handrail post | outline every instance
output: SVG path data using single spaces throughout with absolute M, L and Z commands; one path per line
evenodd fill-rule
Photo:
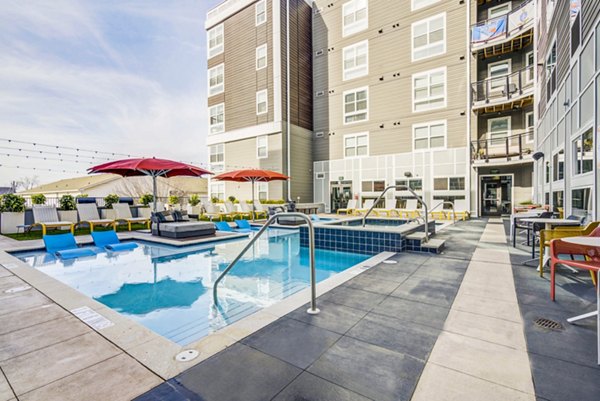
M 236 257 L 219 276 L 215 281 L 213 285 L 213 302 L 216 307 L 220 303 L 218 302 L 217 289 L 218 285 L 245 253 L 250 248 L 267 229 L 272 223 L 280 217 L 299 217 L 306 221 L 308 226 L 309 244 L 309 262 L 310 274 L 311 296 L 311 307 L 306 311 L 310 314 L 317 314 L 321 311 L 317 308 L 316 301 L 316 271 L 314 246 L 315 242 L 314 235 L 314 227 L 310 218 L 303 213 L 295 212 L 286 212 L 272 215 Z

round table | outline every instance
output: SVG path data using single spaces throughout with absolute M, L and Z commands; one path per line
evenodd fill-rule
M 553 226 L 557 226 L 561 225 L 568 226 L 578 226 L 582 224 L 577 220 L 563 219 L 541 218 L 525 218 L 520 221 L 531 223 L 538 223 L 545 224 L 545 230 L 551 230 Z
M 562 241 L 579 245 L 587 246 L 592 247 L 600 247 L 600 237 L 578 236 L 574 237 L 571 237 L 561 238 L 561 242 Z

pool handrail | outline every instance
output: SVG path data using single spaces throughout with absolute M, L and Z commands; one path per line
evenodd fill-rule
M 420 201 L 423 206 L 425 210 L 424 216 L 425 222 L 425 242 L 429 241 L 428 213 L 428 207 L 421 196 L 418 195 L 413 189 L 408 186 L 404 185 L 390 185 L 384 189 L 384 190 L 374 202 L 367 212 L 362 218 L 362 226 L 365 227 L 366 223 L 366 219 L 379 202 L 385 195 L 388 190 L 393 189 L 398 189 L 405 190 L 411 193 L 416 199 Z
M 431 213 L 437 208 L 442 205 L 450 205 L 451 207 L 453 217 L 453 221 L 455 224 L 456 220 L 456 216 L 454 208 L 454 203 L 450 201 L 442 201 L 432 208 L 430 212 Z M 432 217 L 433 219 L 433 216 Z
M 308 226 L 309 252 L 310 283 L 311 287 L 311 303 L 310 307 L 306 312 L 310 314 L 317 314 L 320 312 L 316 305 L 316 288 L 315 253 L 314 246 L 315 242 L 314 237 L 314 227 L 310 217 L 302 213 L 296 212 L 283 212 L 272 215 L 256 234 L 252 238 L 248 243 L 236 257 L 219 276 L 215 281 L 213 285 L 213 301 L 215 306 L 219 307 L 217 292 L 217 287 L 220 282 L 243 256 L 274 221 L 281 217 L 296 217 L 305 220 Z

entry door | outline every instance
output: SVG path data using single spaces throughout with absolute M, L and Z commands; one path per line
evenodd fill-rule
M 331 183 L 331 209 L 333 213 L 339 209 L 346 208 L 349 200 L 352 199 L 353 194 L 352 190 L 352 186 L 351 182 L 339 182 L 335 181 Z
M 500 184 L 500 180 L 491 180 L 483 182 L 482 195 L 482 214 L 485 216 L 496 216 L 501 214 L 501 209 L 502 189 Z

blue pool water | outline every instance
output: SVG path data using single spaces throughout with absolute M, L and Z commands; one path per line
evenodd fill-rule
M 248 240 L 241 240 L 185 247 L 181 248 L 139 241 L 139 247 L 131 251 L 113 254 L 102 252 L 93 257 L 62 261 L 43 251 L 25 252 L 14 255 L 30 265 L 177 343 L 185 345 L 197 340 L 260 309 L 276 303 L 286 297 L 309 286 L 308 249 L 299 246 L 299 233 L 286 230 L 272 230 L 262 236 L 230 272 L 219 285 L 219 311 L 213 308 L 212 283 L 242 249 Z M 316 249 L 316 278 L 321 281 L 367 259 L 367 255 Z

